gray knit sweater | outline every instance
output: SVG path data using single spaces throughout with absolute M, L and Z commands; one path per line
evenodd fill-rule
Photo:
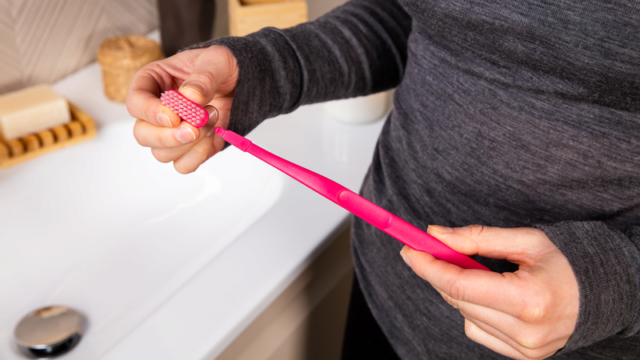
M 476 224 L 504 227 L 536 226 L 543 230 L 570 261 L 580 287 L 580 311 L 576 330 L 558 359 L 640 359 L 640 103 L 640 6 L 637 1 L 541 0 L 504 1 L 474 0 L 353 0 L 316 21 L 285 30 L 269 28 L 243 38 L 222 38 L 196 46 L 223 44 L 238 58 L 240 73 L 231 114 L 230 129 L 244 135 L 266 118 L 289 112 L 304 104 L 367 94 L 395 87 L 394 110 L 385 123 L 361 194 L 424 230 L 430 224 L 457 226 Z M 409 270 L 398 254 L 401 244 L 363 222 L 356 219 L 352 239 L 357 274 L 372 311 L 397 353 L 404 359 L 500 359 L 504 358 L 465 337 L 462 316 L 445 302 L 432 287 Z M 507 262 L 484 260 L 493 270 L 514 270 Z

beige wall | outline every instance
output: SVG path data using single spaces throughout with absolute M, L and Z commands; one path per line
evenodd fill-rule
M 327 12 L 340 5 L 344 4 L 348 0 L 307 0 L 308 6 L 309 16 L 309 20 L 314 20 Z
M 95 53 L 103 39 L 124 34 L 144 34 L 158 27 L 156 0 L 0 0 L 0 94 L 37 84 L 54 82 L 95 60 Z M 343 4 L 347 0 L 308 0 L 309 19 L 313 20 L 337 6 Z M 214 32 L 215 37 L 228 35 L 227 0 L 216 0 L 217 11 Z
M 348 0 L 307 0 L 308 6 L 308 14 L 309 20 L 314 20 L 336 7 L 345 3 Z M 227 4 L 228 0 L 216 0 L 216 17 L 214 27 L 214 37 L 225 36 L 229 34 L 228 25 L 228 18 L 227 13 L 228 9 Z
M 107 38 L 124 34 L 144 34 L 157 27 L 158 18 L 155 0 L 0 0 L 0 94 L 39 83 L 51 83 L 82 67 L 95 59 L 95 53 L 100 43 Z

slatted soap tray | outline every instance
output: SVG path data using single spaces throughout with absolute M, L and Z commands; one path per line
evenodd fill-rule
M 71 120 L 69 123 L 20 138 L 12 140 L 5 140 L 0 134 L 0 168 L 6 168 L 56 150 L 64 148 L 95 137 L 96 133 L 96 128 L 93 119 L 87 114 L 69 102 L 69 107 L 71 115 Z

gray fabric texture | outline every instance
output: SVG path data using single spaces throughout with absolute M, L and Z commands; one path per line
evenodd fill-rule
M 574 334 L 557 359 L 640 359 L 640 6 L 637 1 L 530 0 L 516 1 L 487 1 L 353 0 L 316 21 L 285 30 L 269 28 L 242 38 L 222 38 L 194 46 L 225 45 L 238 59 L 240 74 L 231 114 L 230 129 L 244 135 L 265 119 L 294 110 L 300 105 L 367 94 L 395 87 L 394 109 L 386 121 L 361 192 L 367 198 L 424 230 L 431 224 L 458 226 L 477 224 L 504 227 L 534 226 L 542 229 L 570 261 L 580 288 L 580 313 Z M 403 245 L 356 218 L 352 236 L 354 259 L 358 278 L 373 313 L 397 353 L 404 359 L 500 359 L 505 358 L 465 338 L 462 316 L 404 264 L 398 253 Z M 494 270 L 503 271 L 513 268 L 501 260 L 479 259 Z

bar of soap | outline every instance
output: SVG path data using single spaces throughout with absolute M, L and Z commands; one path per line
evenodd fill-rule
M 68 103 L 63 97 L 58 94 L 48 85 L 39 85 L 0 96 L 0 133 L 5 139 L 9 140 L 18 138 L 28 134 L 34 133 L 60 125 L 67 123 L 71 120 Z

